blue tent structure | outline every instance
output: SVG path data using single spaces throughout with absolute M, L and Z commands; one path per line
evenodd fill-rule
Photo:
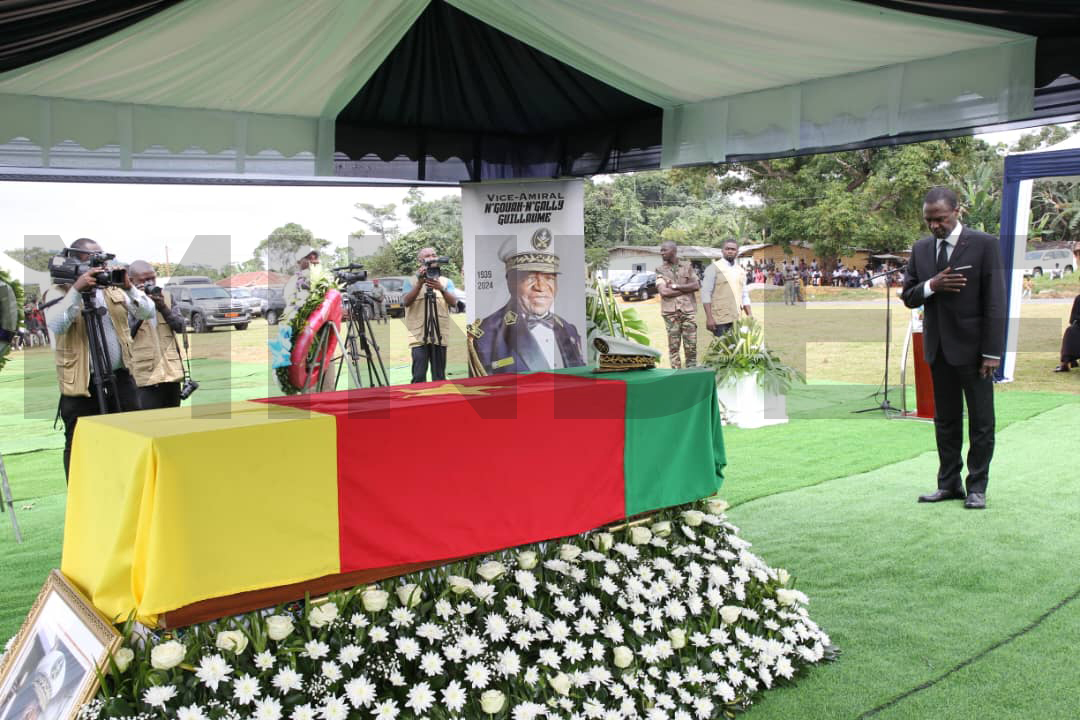
M 1043 151 L 1010 155 L 1005 158 L 1000 236 L 1001 250 L 1007 286 L 1006 356 L 997 373 L 997 380 L 1013 380 L 1019 337 L 1019 324 L 1023 271 L 1018 266 L 1025 256 L 1029 222 L 1033 179 L 1052 177 L 1080 176 L 1080 148 L 1058 149 L 1051 148 Z

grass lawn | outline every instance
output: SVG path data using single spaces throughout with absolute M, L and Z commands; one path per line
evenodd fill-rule
M 789 569 L 810 598 L 812 615 L 844 651 L 839 661 L 810 672 L 797 686 L 769 693 L 749 718 L 880 718 L 1075 717 L 1080 671 L 1072 652 L 1080 638 L 1080 533 L 1080 485 L 1073 439 L 1080 435 L 1080 373 L 1050 374 L 1069 309 L 1068 302 L 1024 303 L 1016 381 L 997 387 L 998 440 L 986 513 L 964 511 L 959 504 L 916 505 L 915 496 L 932 488 L 936 465 L 931 424 L 849 412 L 874 405 L 884 369 L 885 310 L 880 291 L 867 291 L 863 299 L 789 307 L 779 303 L 755 303 L 754 313 L 765 322 L 770 345 L 806 373 L 808 384 L 795 387 L 789 397 L 791 423 L 754 430 L 724 429 L 729 463 L 723 494 L 732 502 L 731 517 L 768 563 Z M 59 566 L 65 499 L 61 458 L 62 432 L 52 429 L 57 397 L 50 352 L 16 353 L 0 378 L 0 441 L 25 542 L 15 545 L 7 514 L 0 515 L 0 643 L 17 630 L 50 568 Z M 195 377 L 203 384 L 192 400 L 195 404 L 260 397 L 278 393 L 266 365 L 266 342 L 271 329 L 257 320 L 246 331 L 224 330 L 192 337 Z M 401 321 L 374 328 L 392 383 L 407 382 L 409 354 Z M 910 314 L 893 304 L 891 399 L 898 405 L 898 363 Z M 653 345 L 667 350 L 658 300 L 631 303 L 648 322 Z M 451 339 L 450 377 L 465 375 L 464 334 Z M 701 320 L 700 349 L 708 340 Z M 463 330 L 464 316 L 456 315 L 455 328 Z

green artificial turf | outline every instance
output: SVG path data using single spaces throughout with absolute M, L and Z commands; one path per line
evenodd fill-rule
M 932 424 L 848 412 L 875 404 L 872 387 L 816 384 L 796 387 L 789 399 L 792 419 L 790 424 L 750 430 L 724 428 L 729 466 L 722 494 L 733 503 L 732 518 L 768 564 L 788 568 L 811 599 L 810 612 L 843 651 L 838 661 L 814 669 L 795 686 L 770 691 L 748 718 L 854 718 L 882 707 L 871 718 L 1073 717 L 1080 671 L 1072 658 L 1080 634 L 1080 599 L 1064 604 L 1032 629 L 1024 630 L 1080 587 L 1080 488 L 1071 439 L 1080 435 L 1080 396 L 1017 392 L 997 393 L 998 439 L 986 512 L 964 511 L 959 503 L 918 505 L 915 496 L 932 488 L 936 466 Z M 50 568 L 59 566 L 64 514 L 64 486 L 61 458 L 62 434 L 44 417 L 20 417 L 27 391 L 0 381 L 0 433 L 25 543 L 15 545 L 7 513 L 0 517 L 0 643 L 16 631 Z M 265 371 L 233 362 L 229 381 L 210 381 L 195 395 L 201 403 L 267 396 Z M 392 381 L 409 371 L 400 366 L 391 372 Z
M 999 433 L 988 493 L 988 511 L 968 511 L 958 502 L 917 504 L 917 495 L 935 488 L 936 452 L 929 451 L 899 463 L 746 502 L 731 511 L 732 520 L 770 565 L 788 568 L 811 599 L 810 612 L 843 651 L 838 661 L 813 670 L 794 687 L 767 694 L 749 718 L 854 718 L 887 703 L 1018 632 L 1080 588 L 1080 477 L 1070 439 L 1080 435 L 1080 406 L 1071 403 L 1013 423 Z M 876 715 L 892 718 L 985 717 L 1070 717 L 1054 711 L 1070 694 L 1075 707 L 1077 670 L 1059 671 L 1048 657 L 1066 652 L 1062 636 L 1047 631 L 1050 620 L 1038 629 L 988 654 L 929 689 L 911 695 Z M 995 696 L 1023 695 L 1027 700 L 1025 713 L 1000 712 L 984 698 L 988 680 L 977 672 L 982 667 L 994 668 Z M 837 448 L 841 439 L 810 422 L 798 434 L 811 446 Z M 1054 623 L 1075 614 L 1080 600 L 1074 600 L 1050 616 Z M 1021 676 L 1008 675 L 1009 657 L 1027 668 Z M 739 482 L 732 478 L 727 495 L 732 495 Z

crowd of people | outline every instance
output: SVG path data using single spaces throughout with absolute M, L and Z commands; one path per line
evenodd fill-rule
M 780 286 L 788 285 L 797 280 L 797 287 L 824 286 L 855 288 L 867 288 L 873 286 L 875 276 L 886 272 L 902 270 L 901 266 L 888 262 L 872 267 L 868 264 L 861 269 L 845 264 L 838 259 L 830 273 L 825 273 L 815 257 L 809 264 L 802 258 L 798 260 L 783 260 L 780 264 L 771 259 L 764 261 L 755 261 L 744 264 L 747 283 Z M 899 285 L 901 281 L 898 274 L 895 279 L 890 280 L 890 285 Z M 801 301 L 801 293 L 797 293 Z

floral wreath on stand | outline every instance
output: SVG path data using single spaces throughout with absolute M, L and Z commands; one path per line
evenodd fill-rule
M 304 303 L 287 324 L 279 326 L 277 338 L 270 341 L 271 363 L 282 391 L 287 395 L 302 393 L 303 388 L 295 384 L 289 370 L 292 366 L 312 362 L 316 347 L 294 347 L 294 338 L 300 338 L 311 321 L 317 318 L 316 327 L 311 328 L 315 333 L 327 321 L 325 309 L 336 300 L 340 308 L 340 296 L 332 275 L 316 264 L 309 266 L 310 293 Z M 306 357 L 297 357 L 302 354 Z

